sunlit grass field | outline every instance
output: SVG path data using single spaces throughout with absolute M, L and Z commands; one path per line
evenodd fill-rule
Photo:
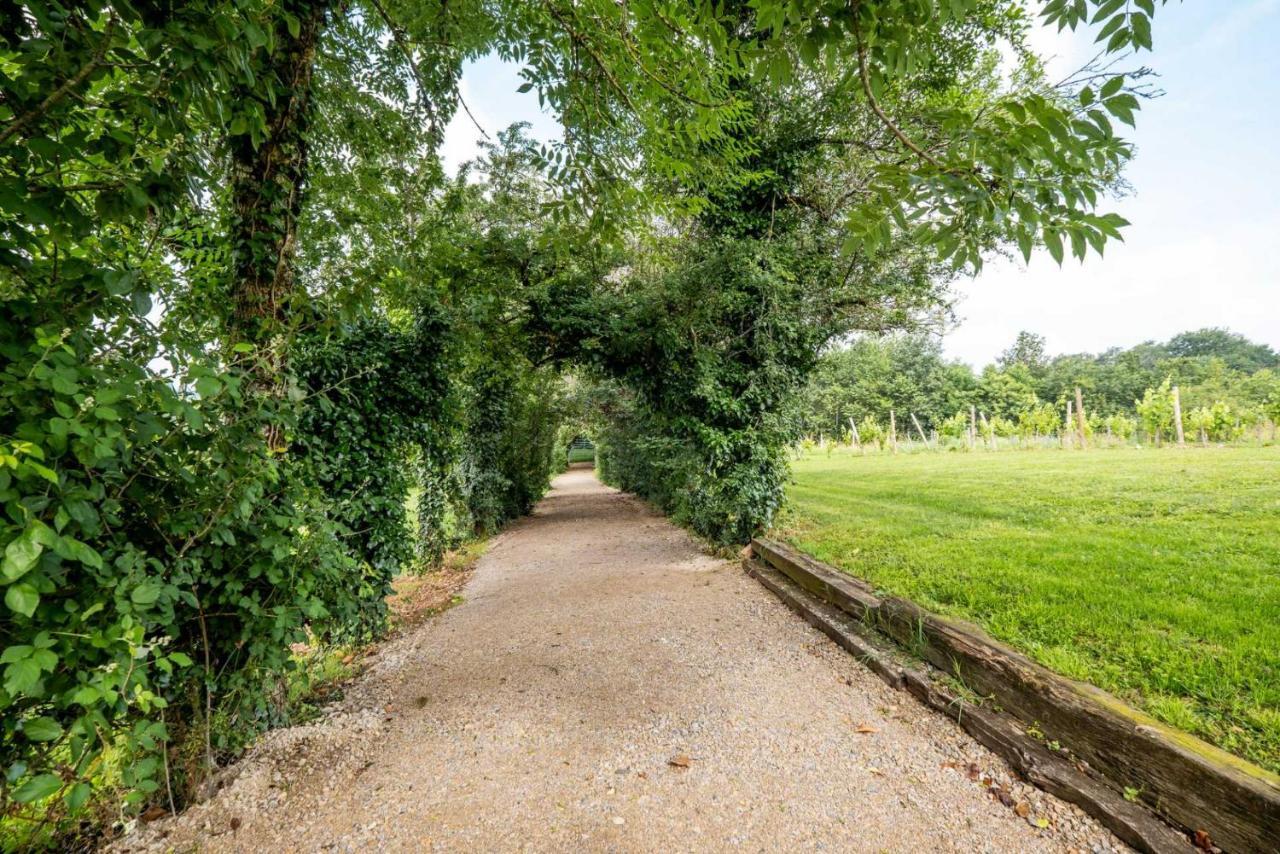
M 1056 671 L 1110 690 L 1159 718 L 1273 770 L 1280 771 L 1280 447 L 1053 450 L 899 455 L 811 454 L 795 462 L 790 505 L 778 533 L 804 551 L 941 613 L 967 618 Z

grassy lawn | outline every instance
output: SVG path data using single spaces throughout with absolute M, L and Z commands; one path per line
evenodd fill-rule
M 898 455 L 814 454 L 795 462 L 790 508 L 778 532 L 800 549 L 936 611 L 967 618 L 1059 673 L 1104 687 L 1164 721 L 1280 772 L 1280 447 L 961 453 Z

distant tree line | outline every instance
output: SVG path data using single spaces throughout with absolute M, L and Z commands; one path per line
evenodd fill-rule
M 940 339 L 923 333 L 858 338 L 824 354 L 796 409 L 805 436 L 847 439 L 856 424 L 861 441 L 877 441 L 886 434 L 890 410 L 895 412 L 899 439 L 915 438 L 919 435 L 962 438 L 970 431 L 972 407 L 980 433 L 999 436 L 1056 436 L 1064 426 L 1066 408 L 1080 388 L 1087 414 L 1087 431 L 1125 439 L 1138 436 L 1149 441 L 1163 441 L 1175 436 L 1172 391 L 1177 386 L 1186 441 L 1229 441 L 1257 429 L 1271 434 L 1280 420 L 1280 352 L 1225 329 L 1207 328 L 1178 334 L 1164 343 L 1148 341 L 1129 348 L 1114 347 L 1101 353 L 1047 355 L 1044 337 L 1025 331 L 994 362 L 977 371 L 964 363 L 944 358 Z

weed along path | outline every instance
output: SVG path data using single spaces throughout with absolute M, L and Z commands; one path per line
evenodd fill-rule
M 675 850 L 984 851 L 1103 851 L 1122 846 L 1075 808 L 1012 780 L 1005 766 L 947 720 L 893 690 L 803 622 L 734 563 L 707 556 L 688 535 L 632 498 L 601 485 L 587 468 L 563 474 L 534 513 L 499 536 L 477 566 L 460 605 L 387 643 L 321 722 L 268 734 L 217 796 L 181 816 L 144 826 L 117 846 L 122 850 L 309 851 Z

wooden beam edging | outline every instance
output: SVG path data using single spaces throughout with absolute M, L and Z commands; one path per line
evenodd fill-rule
M 776 541 L 754 539 L 751 550 L 764 561 L 748 561 L 748 571 L 826 633 L 806 611 L 814 609 L 814 596 L 853 620 L 848 629 L 865 640 L 870 629 L 886 636 L 1018 719 L 1024 727 L 993 723 L 1006 716 L 948 696 L 941 706 L 922 694 L 926 683 L 936 695 L 940 689 L 924 676 L 902 667 L 900 684 L 928 704 L 959 719 L 964 728 L 1046 790 L 1082 807 L 1128 843 L 1142 850 L 1169 851 L 1169 841 L 1132 835 L 1132 817 L 1122 819 L 1116 811 L 1135 806 L 1119 794 L 1136 789 L 1143 804 L 1188 834 L 1203 830 L 1215 845 L 1232 852 L 1280 851 L 1280 776 L 1162 723 L 1096 687 L 1059 676 L 967 623 L 940 617 L 902 598 L 876 596 L 870 585 Z M 1025 771 L 1020 765 L 1031 746 L 1071 767 L 1024 731 L 1030 724 L 1078 757 L 1085 774 L 1073 782 L 1062 772 Z M 1015 750 L 1007 730 L 1011 726 L 1022 734 Z M 792 585 L 788 595 L 779 594 L 780 578 Z M 771 585 L 760 567 L 777 571 Z M 1115 797 L 1103 798 L 1103 787 Z M 1032 768 L 1049 768 L 1040 761 Z

